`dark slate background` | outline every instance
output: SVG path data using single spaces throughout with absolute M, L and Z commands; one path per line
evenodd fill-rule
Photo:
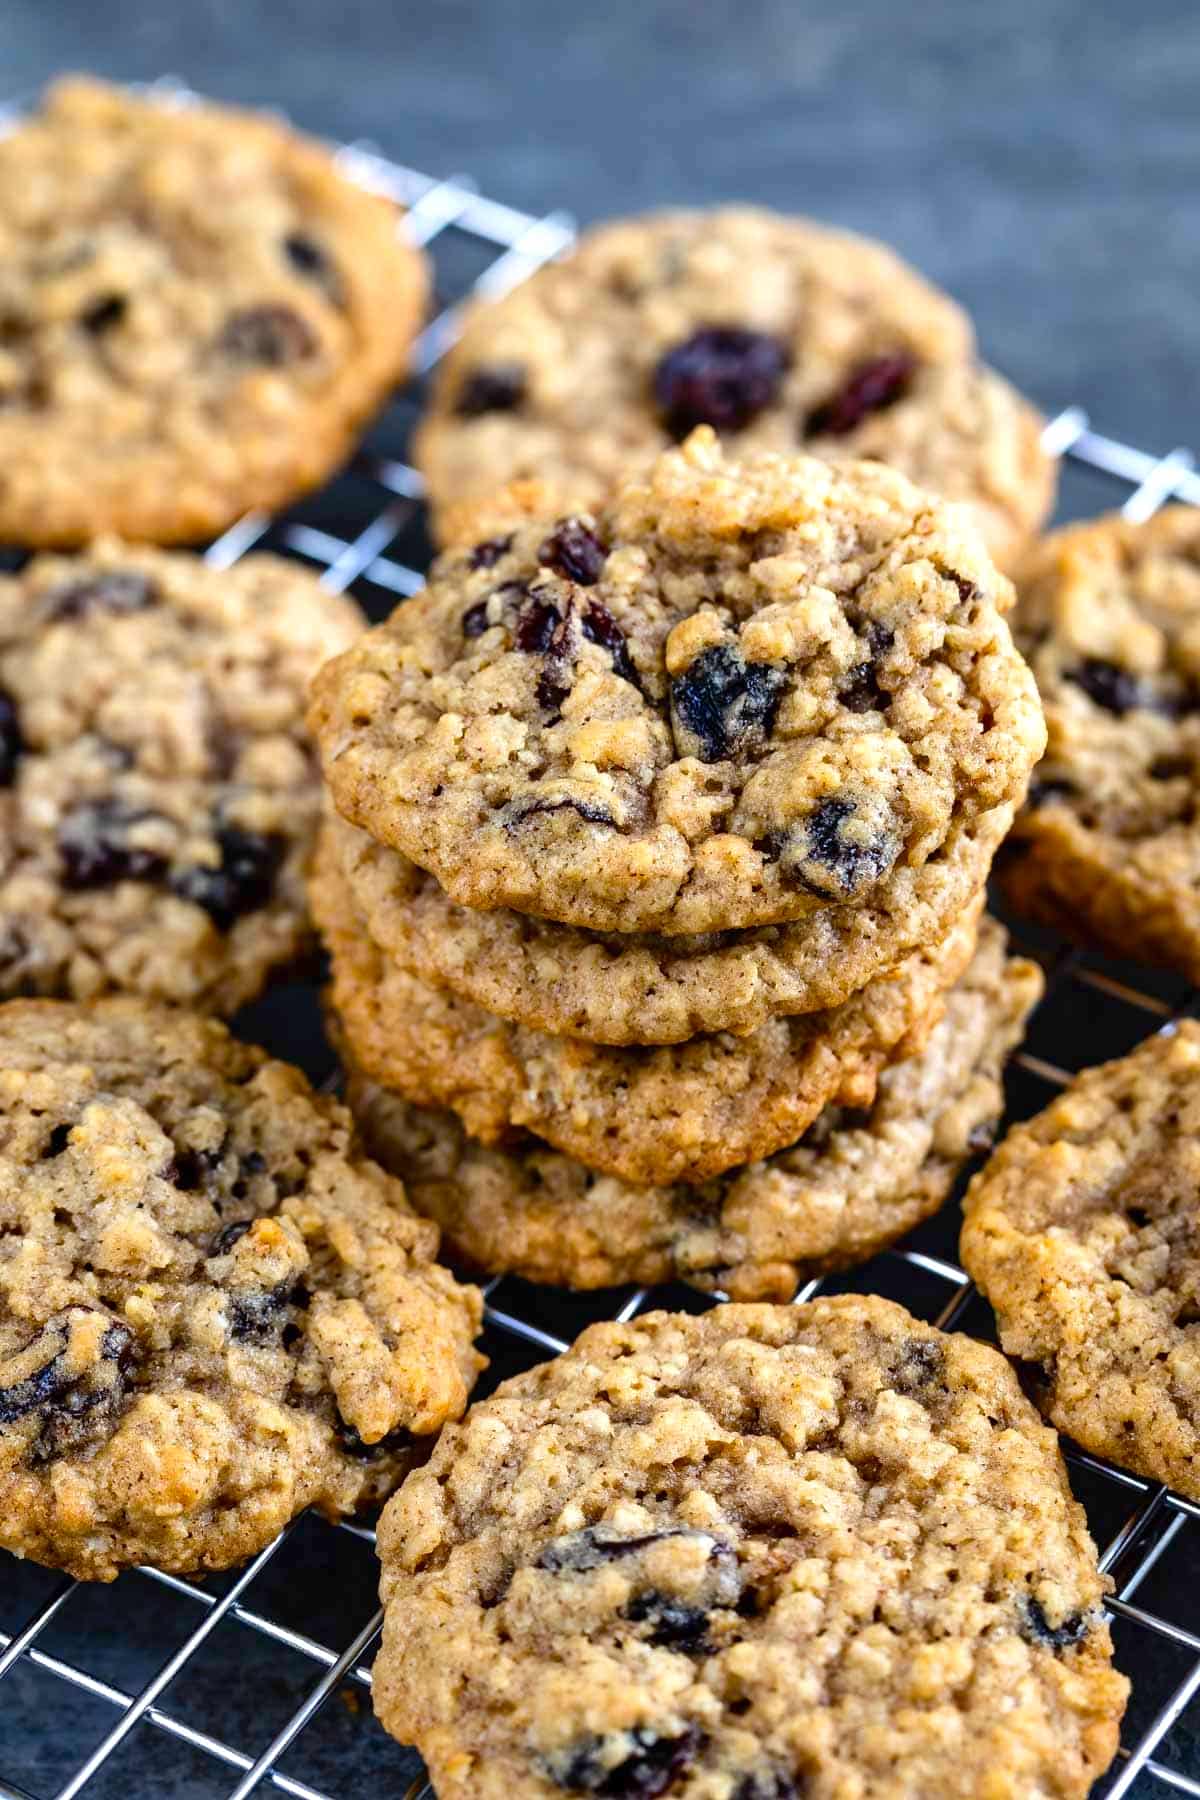
M 665 0 L 569 8 L 552 0 L 460 0 L 419 10 L 370 0 L 192 0 L 176 8 L 78 0 L 0 0 L 0 95 L 30 90 L 66 67 L 137 80 L 170 73 L 230 101 L 281 106 L 317 133 L 370 139 L 399 159 L 439 175 L 469 171 L 495 197 L 532 211 L 569 207 L 584 221 L 662 202 L 745 198 L 811 213 L 885 237 L 971 308 L 987 355 L 1049 410 L 1082 402 L 1098 429 L 1159 451 L 1197 438 L 1200 259 L 1200 10 L 1193 0 L 1005 0 L 930 0 L 902 7 L 893 0 Z M 313 1682 L 313 1663 L 227 1622 L 167 1697 L 171 1714 L 259 1753 Z M 44 1652 L 82 1660 L 94 1675 L 136 1693 L 200 1614 L 143 1578 L 128 1576 L 116 1588 L 77 1595 L 42 1640 Z M 116 1715 L 25 1661 L 0 1685 L 0 1800 L 9 1800 L 4 1776 L 37 1795 L 52 1795 Z M 367 1546 L 304 1523 L 248 1603 L 338 1647 L 369 1613 L 375 1572 Z M 296 1777 L 337 1795 L 402 1794 L 412 1766 L 372 1723 L 361 1690 L 330 1705 L 283 1766 Z M 228 1793 L 233 1772 L 143 1726 L 91 1791 L 95 1800 L 166 1794 L 189 1800 Z M 1118 1631 L 1118 1656 L 1140 1681 L 1130 1737 L 1188 1669 L 1186 1657 Z M 1196 1564 L 1189 1525 L 1137 1597 L 1195 1630 Z M 54 1578 L 6 1559 L 0 1565 L 0 1630 L 12 1633 L 53 1590 Z M 1189 1716 L 1163 1760 L 1200 1776 Z M 1086 1493 L 1076 1484 L 1103 1536 L 1121 1524 L 1110 1493 Z M 1143 1775 L 1132 1791 L 1141 1800 L 1165 1791 Z

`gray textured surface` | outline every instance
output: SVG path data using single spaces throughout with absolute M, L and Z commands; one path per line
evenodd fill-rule
M 79 0 L 0 0 L 0 90 L 22 91 L 67 66 L 138 79 L 169 71 L 218 96 L 286 107 L 300 124 L 335 137 L 366 136 L 400 159 L 442 174 L 469 170 L 497 197 L 534 211 L 564 205 L 585 219 L 665 201 L 745 197 L 821 215 L 884 236 L 972 307 L 987 353 L 1048 409 L 1080 399 L 1100 428 L 1156 449 L 1200 438 L 1195 412 L 1200 324 L 1200 217 L 1195 190 L 1200 154 L 1200 12 L 1194 0 L 1133 5 L 1073 0 L 930 0 L 916 7 L 875 0 L 817 6 L 780 0 L 672 0 L 568 10 L 550 0 L 466 1 L 418 10 L 359 0 L 293 0 L 260 5 L 200 0 L 173 9 Z M 312 1680 L 313 1666 L 228 1624 L 167 1700 L 174 1714 L 260 1751 Z M 52 1794 L 114 1715 L 24 1663 L 0 1692 L 0 1766 L 38 1794 Z M 183 1614 L 156 1589 L 130 1576 L 117 1594 L 78 1598 L 44 1642 L 50 1654 L 80 1655 L 93 1672 L 136 1692 L 179 1637 Z M 255 1602 L 338 1645 L 369 1608 L 373 1570 L 363 1546 L 322 1571 L 332 1539 L 307 1525 Z M 403 1793 L 405 1764 L 363 1713 L 335 1702 L 285 1767 L 336 1794 Z M 95 1790 L 96 1800 L 168 1794 L 187 1800 L 228 1792 L 229 1772 L 143 1728 Z M 1141 1597 L 1194 1627 L 1194 1560 L 1182 1539 Z M 0 1630 L 11 1631 L 54 1584 L 44 1573 L 7 1564 L 0 1572 Z M 1141 1691 L 1133 1733 L 1187 1665 L 1126 1639 Z M 1167 1760 L 1197 1775 L 1200 1759 L 1185 1728 Z M 1165 1791 L 1142 1780 L 1138 1798 Z

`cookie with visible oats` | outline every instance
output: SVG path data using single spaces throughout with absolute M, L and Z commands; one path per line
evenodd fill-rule
M 1002 1069 L 1043 986 L 1035 964 L 1005 956 L 1003 929 L 985 920 L 976 955 L 946 998 L 944 1013 L 922 1048 L 883 1069 L 872 1105 L 859 1111 L 835 1106 L 824 1108 L 796 1146 L 701 1186 L 640 1188 L 590 1170 L 532 1138 L 513 1148 L 486 1147 L 468 1138 L 453 1115 L 417 1108 L 350 1068 L 347 1096 L 372 1154 L 403 1178 L 411 1204 L 438 1222 L 448 1249 L 475 1269 L 579 1288 L 680 1279 L 738 1300 L 788 1299 L 808 1277 L 863 1261 L 913 1228 L 943 1202 L 964 1162 L 988 1145 L 1003 1108 Z
M 0 140 L 0 540 L 32 546 L 73 546 L 105 531 L 162 544 L 214 536 L 250 508 L 278 508 L 321 482 L 345 458 L 359 428 L 403 374 L 425 303 L 426 278 L 420 253 L 404 241 L 394 206 L 350 181 L 327 150 L 270 118 L 74 78 L 52 86 L 40 107 Z
M 1112 515 L 1053 534 L 1033 553 L 1023 572 L 1014 629 L 1038 680 L 1046 715 L 1049 744 L 1001 862 L 1003 886 L 1014 907 L 1080 941 L 1098 945 L 1116 956 L 1164 964 L 1200 981 L 1200 510 L 1179 504 L 1138 525 Z
M 454 1109 L 472 1134 L 493 1144 L 528 1129 L 592 1168 L 643 1185 L 701 1181 L 795 1142 L 826 1104 L 870 1105 L 880 1070 L 902 1045 L 918 1047 L 939 1018 L 946 991 L 973 954 L 982 895 L 940 945 L 914 954 L 895 972 L 828 1012 L 770 1021 L 745 1037 L 714 1034 L 663 1047 L 610 1047 L 541 1033 L 498 1019 L 388 960 L 368 936 L 334 858 L 321 846 L 311 886 L 312 910 L 331 953 L 330 1005 L 351 1057 L 373 1079 L 420 1105 Z
M 1004 1350 L 1028 1366 L 1030 1390 L 1049 1419 L 1090 1450 L 1200 1500 L 1200 1238 L 1200 1025 L 1186 1021 L 1149 1039 L 1124 1059 L 1084 1071 L 1040 1115 L 1011 1131 L 967 1191 L 962 1248 L 964 1264 L 995 1308 Z
M 306 568 L 275 556 L 252 556 L 222 571 L 185 552 L 164 552 L 107 541 L 76 557 L 36 557 L 20 575 L 0 579 L 0 997 L 59 993 L 84 1000 L 115 989 L 227 1013 L 258 994 L 271 974 L 311 946 L 304 878 L 321 805 L 319 776 L 302 715 L 307 684 L 317 666 L 357 637 L 364 621 L 352 601 L 326 592 Z
M 1040 447 L 1041 419 L 1004 380 L 978 363 L 971 326 L 961 309 L 882 245 L 808 221 L 746 207 L 666 212 L 605 224 L 588 233 L 574 250 L 502 298 L 476 304 L 435 382 L 431 409 L 417 436 L 415 454 L 429 488 L 442 541 L 452 541 L 457 508 L 511 479 L 537 478 L 557 484 L 565 506 L 593 507 L 624 475 L 700 423 L 717 428 L 733 453 L 804 448 L 829 459 L 877 458 L 947 499 L 966 502 L 996 559 L 1006 565 L 1047 517 L 1055 490 L 1054 465 Z
M 962 518 L 877 463 L 831 466 L 810 457 L 755 453 L 733 463 L 705 428 L 588 517 L 532 519 L 511 534 L 444 557 L 425 590 L 318 675 L 310 716 L 335 804 L 342 816 L 431 872 L 456 902 L 489 910 L 503 906 L 595 930 L 689 934 L 790 922 L 818 969 L 840 960 L 850 992 L 945 930 L 982 883 L 1045 739 L 1035 687 L 1003 620 L 1012 592 Z
M 481 1297 L 436 1263 L 437 1229 L 407 1206 L 402 1186 L 363 1155 L 344 1107 L 314 1093 L 300 1072 L 234 1040 L 216 1021 L 119 998 L 91 1006 L 22 1000 L 0 1007 L 0 1547 L 88 1579 L 108 1580 L 134 1562 L 186 1574 L 225 1567 L 251 1557 L 310 1504 L 333 1520 L 388 1494 L 446 1419 L 460 1415 L 481 1362 L 472 1346 L 481 1318 Z
M 423 1754 L 440 1800 L 550 1800 L 591 1795 L 616 1800 L 775 1800 L 858 1795 L 880 1800 L 1027 1800 L 1036 1793 L 1081 1800 L 1115 1754 L 1128 1684 L 1112 1667 L 1103 1575 L 1056 1444 L 997 1351 L 962 1335 L 943 1335 L 882 1298 L 852 1295 L 796 1307 L 729 1305 L 695 1316 L 659 1313 L 589 1328 L 566 1354 L 508 1382 L 451 1428 L 385 1511 L 378 1535 L 386 1623 L 372 1687 L 384 1726 Z

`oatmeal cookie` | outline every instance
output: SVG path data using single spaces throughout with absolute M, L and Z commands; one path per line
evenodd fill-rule
M 828 1800 L 858 1794 L 877 1800 L 1080 1800 L 1114 1755 L 1128 1684 L 1113 1668 L 1103 1604 L 1107 1586 L 1057 1448 L 998 1351 L 960 1335 L 946 1336 L 878 1297 L 850 1296 L 793 1307 L 724 1305 L 699 1316 L 659 1314 L 589 1328 L 566 1354 L 508 1382 L 451 1428 L 385 1511 L 378 1536 L 386 1621 L 372 1689 L 382 1723 L 424 1755 L 440 1800 L 560 1800 L 565 1793 L 623 1800 Z
M 531 1138 L 515 1149 L 488 1148 L 468 1138 L 453 1115 L 417 1108 L 368 1080 L 350 1064 L 347 1097 L 372 1154 L 403 1178 L 411 1204 L 438 1222 L 448 1249 L 473 1268 L 577 1288 L 680 1279 L 737 1300 L 788 1299 L 807 1278 L 863 1261 L 905 1234 L 942 1204 L 964 1162 L 987 1146 L 1003 1108 L 1002 1068 L 1043 985 L 1036 964 L 1005 957 L 1003 929 L 985 920 L 975 958 L 946 999 L 945 1011 L 921 1050 L 883 1069 L 873 1105 L 861 1111 L 833 1106 L 822 1111 L 795 1147 L 700 1187 L 641 1188 L 591 1171 Z
M 308 1505 L 335 1519 L 388 1494 L 441 1425 L 462 1412 L 480 1362 L 471 1345 L 481 1318 L 481 1297 L 434 1262 L 438 1231 L 408 1208 L 401 1185 L 362 1155 L 345 1108 L 314 1093 L 300 1072 L 236 1041 L 216 1022 L 123 997 L 84 1007 L 53 1001 L 14 1001 L 0 1008 L 0 1546 L 87 1579 L 108 1580 L 133 1562 L 189 1574 L 246 1560 Z
M 509 479 L 538 478 L 557 483 L 565 506 L 592 507 L 634 466 L 702 422 L 717 428 L 735 450 L 806 448 L 828 459 L 871 458 L 891 464 L 927 489 L 969 505 L 994 557 L 1010 560 L 1048 515 L 1054 494 L 1055 467 L 1040 445 L 1040 417 L 1003 379 L 977 362 L 972 329 L 962 310 L 883 246 L 809 221 L 743 207 L 705 212 L 668 212 L 606 224 L 588 233 L 572 252 L 499 300 L 477 303 L 436 379 L 431 409 L 417 436 L 415 455 L 428 484 L 442 541 L 450 541 L 457 507 Z
M 1122 1060 L 1084 1071 L 1041 1115 L 1011 1131 L 967 1192 L 962 1261 L 996 1310 L 1003 1347 L 1027 1366 L 1031 1390 L 1049 1419 L 1091 1451 L 1200 1499 L 1200 1211 L 1200 1025 L 1187 1021 L 1147 1040 Z
M 426 590 L 319 673 L 310 716 L 336 806 L 344 817 L 431 872 L 456 902 L 486 909 L 509 907 L 592 929 L 690 934 L 793 921 L 823 965 L 852 950 L 854 988 L 901 960 L 919 914 L 927 941 L 943 932 L 982 882 L 1045 740 L 1035 687 L 1003 620 L 1012 592 L 962 519 L 878 464 L 829 465 L 809 457 L 761 453 L 730 463 L 704 427 L 593 516 L 542 519 L 441 561 Z
M 403 239 L 394 206 L 343 176 L 331 153 L 264 116 L 132 92 L 79 77 L 55 85 L 37 110 L 0 141 L 0 542 L 67 547 L 106 532 L 162 543 L 208 538 L 253 507 L 277 508 L 320 482 L 344 459 L 359 427 L 401 376 L 424 309 L 426 280 L 421 254 Z
M 1179 504 L 1138 525 L 1113 515 L 1053 534 L 1029 560 L 1022 580 L 1015 629 L 1042 693 L 1048 729 L 1048 748 L 1001 863 L 1004 889 L 1016 909 L 1115 955 L 1165 964 L 1200 982 L 1200 510 Z
M 364 621 L 351 600 L 328 594 L 299 564 L 263 554 L 221 571 L 184 552 L 163 552 L 107 541 L 78 557 L 40 556 L 18 576 L 0 579 L 0 996 L 59 993 L 85 999 L 115 989 L 227 1013 L 260 992 L 272 970 L 293 960 L 311 941 L 303 879 L 320 810 L 320 781 L 302 716 L 307 682 L 324 659 L 356 638 Z
M 598 1046 L 530 1030 L 496 1018 L 388 960 L 366 934 L 336 865 L 320 852 L 311 893 L 313 911 L 332 954 L 330 1006 L 353 1059 L 375 1080 L 419 1105 L 453 1108 L 471 1133 L 488 1142 L 504 1141 L 520 1129 L 530 1130 L 591 1168 L 640 1184 L 694 1183 L 795 1142 L 828 1102 L 864 1107 L 872 1102 L 879 1070 L 892 1056 L 920 1046 L 940 1015 L 945 992 L 972 956 L 982 895 L 941 943 L 908 959 L 898 974 L 880 979 L 835 1010 L 769 1022 L 747 1037 L 715 1034 L 660 1048 Z

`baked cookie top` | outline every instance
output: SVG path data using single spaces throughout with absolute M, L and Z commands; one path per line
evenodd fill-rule
M 321 850 L 311 891 L 313 911 L 331 953 L 330 1005 L 352 1056 L 374 1079 L 420 1105 L 453 1108 L 471 1133 L 489 1143 L 529 1129 L 590 1167 L 641 1184 L 696 1182 L 794 1143 L 828 1102 L 869 1105 L 880 1069 L 902 1045 L 917 1047 L 939 1017 L 945 992 L 972 956 L 982 895 L 942 942 L 905 960 L 899 969 L 830 1011 L 771 1021 L 745 1037 L 716 1034 L 665 1047 L 607 1047 L 546 1034 L 503 1021 L 386 959 L 366 934 L 340 873 Z
M 1012 593 L 963 519 L 878 464 L 829 465 L 808 457 L 756 453 L 731 463 L 706 427 L 591 516 L 535 519 L 438 563 L 428 588 L 319 674 L 310 715 L 336 805 L 344 817 L 429 870 L 456 901 L 486 909 L 505 906 L 593 929 L 693 933 L 799 920 L 828 953 L 849 909 L 870 919 L 877 969 L 891 966 L 914 908 L 928 907 L 944 928 L 981 882 L 1045 739 L 1035 687 L 1003 620 Z
M 308 1504 L 334 1518 L 389 1492 L 411 1463 L 416 1443 L 462 1412 L 480 1362 L 471 1345 L 482 1314 L 480 1297 L 435 1263 L 437 1229 L 408 1208 L 401 1185 L 362 1155 L 345 1108 L 314 1093 L 300 1072 L 234 1040 L 220 1024 L 122 997 L 87 1008 L 40 1000 L 0 1007 L 0 1545 L 84 1578 L 109 1579 L 132 1562 L 188 1573 L 246 1560 Z
M 0 995 L 58 993 L 84 999 L 115 988 L 228 1013 L 261 990 L 272 968 L 294 958 L 309 940 L 304 874 L 320 809 L 320 780 L 302 716 L 307 683 L 320 663 L 356 638 L 364 622 L 351 600 L 329 594 L 298 564 L 262 554 L 221 571 L 186 553 L 133 548 L 108 540 L 79 557 L 40 557 L 0 586 Z
M 589 1328 L 566 1354 L 507 1383 L 452 1428 L 383 1514 L 379 1536 L 386 1623 L 372 1691 L 383 1724 L 422 1752 L 441 1800 L 463 1796 L 670 1795 L 672 1800 L 790 1800 L 803 1795 L 1020 1800 L 1036 1792 L 1081 1798 L 1114 1754 L 1127 1685 L 1112 1669 L 1103 1576 L 1056 1446 L 998 1352 L 963 1336 L 944 1336 L 881 1298 L 850 1296 L 797 1307 L 720 1306 L 700 1316 L 659 1314 Z
M 1023 575 L 1014 629 L 1038 681 L 1046 713 L 1049 743 L 1005 860 L 1005 885 L 1017 906 L 1122 955 L 1158 961 L 1200 978 L 1200 511 L 1179 504 L 1138 525 L 1112 515 L 1051 535 L 1030 558 Z
M 1200 1499 L 1200 1211 L 1200 1025 L 1188 1020 L 1149 1039 L 1122 1060 L 1084 1071 L 1042 1114 L 1012 1131 L 969 1187 L 961 1251 L 966 1266 L 996 1310 L 1004 1349 L 1028 1364 L 1032 1390 L 1048 1417 L 1088 1449 Z
M 76 544 L 105 531 L 158 542 L 195 540 L 218 532 L 251 507 L 277 507 L 318 482 L 345 456 L 359 422 L 380 403 L 403 371 L 427 292 L 423 260 L 401 237 L 395 207 L 346 179 L 330 153 L 268 117 L 146 95 L 75 77 L 51 87 L 39 109 L 0 140 L 0 540 L 36 546 Z
M 456 508 L 510 479 L 533 477 L 557 483 L 565 505 L 592 507 L 633 467 L 701 423 L 717 428 L 735 450 L 804 448 L 829 459 L 870 458 L 890 463 L 924 487 L 969 504 L 993 554 L 1001 563 L 1015 554 L 1048 514 L 1054 487 L 1054 466 L 1040 448 L 1040 418 L 999 376 L 977 364 L 972 327 L 960 308 L 880 244 L 807 221 L 745 207 L 665 212 L 603 225 L 587 234 L 573 251 L 499 300 L 476 304 L 435 382 L 432 407 L 416 439 L 416 458 L 427 479 L 443 541 L 453 532 Z
M 580 1288 L 681 1279 L 738 1300 L 789 1299 L 808 1277 L 865 1260 L 903 1235 L 942 1203 L 964 1161 L 987 1147 L 1003 1106 L 1001 1070 L 1043 985 L 1036 964 L 1005 956 L 1003 928 L 985 920 L 975 957 L 945 1000 L 945 1011 L 922 1048 L 883 1069 L 872 1106 L 861 1109 L 826 1106 L 794 1147 L 700 1187 L 639 1187 L 593 1172 L 531 1137 L 515 1148 L 486 1147 L 468 1138 L 453 1114 L 416 1108 L 351 1068 L 347 1096 L 372 1154 L 403 1177 L 411 1204 L 438 1222 L 449 1250 L 476 1269 Z

